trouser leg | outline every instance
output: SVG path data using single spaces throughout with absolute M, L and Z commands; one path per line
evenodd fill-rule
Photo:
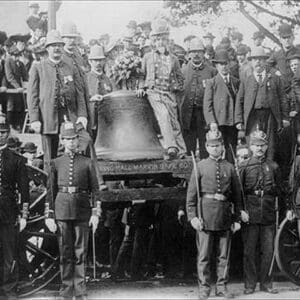
M 74 292 L 75 296 L 87 295 L 85 277 L 85 272 L 86 258 L 88 246 L 88 241 L 89 231 L 88 222 L 79 222 L 75 221 L 74 226 L 74 232 L 75 236 L 74 243 L 74 252 L 75 256 L 74 269 L 73 281 L 74 287 Z
M 210 290 L 211 273 L 210 268 L 210 263 L 211 259 L 214 236 L 212 232 L 198 231 L 196 233 L 196 242 L 198 251 L 197 260 L 198 281 L 200 292 L 202 291 L 200 290 Z
M 44 154 L 44 171 L 46 171 L 49 175 L 50 167 L 50 160 L 56 157 L 57 157 L 58 148 L 59 142 L 59 136 L 57 135 L 42 135 L 42 146 Z
M 231 242 L 230 244 L 231 236 L 231 231 L 229 230 L 227 231 L 223 231 L 218 233 L 218 246 L 217 267 L 217 283 L 218 289 L 224 289 L 228 281 L 229 268 L 230 252 Z
M 242 232 L 242 236 L 244 247 L 243 263 L 244 269 L 244 274 L 245 288 L 255 289 L 255 288 L 257 281 L 256 261 L 256 249 L 259 236 L 259 225 L 253 224 L 249 224 L 247 225 L 243 225 Z
M 58 234 L 58 241 L 60 253 L 60 263 L 61 279 L 62 283 L 60 291 L 60 295 L 64 297 L 73 297 L 74 287 L 73 279 L 74 271 L 74 226 L 73 221 L 57 221 L 59 231 Z
M 201 107 L 196 109 L 195 108 L 196 118 L 196 124 L 197 128 L 196 129 L 199 146 L 200 157 L 201 159 L 206 158 L 208 157 L 208 153 L 206 150 L 205 144 L 206 140 L 206 124 L 203 112 L 203 108 Z
M 260 264 L 260 284 L 261 288 L 268 288 L 272 287 L 272 276 L 268 275 L 272 260 L 274 248 L 275 226 L 274 224 L 270 225 L 260 225 L 260 251 L 261 255 Z
M 151 105 L 160 128 L 162 136 L 163 136 L 162 145 L 164 149 L 169 149 L 167 148 L 173 147 L 177 148 L 177 146 L 175 138 L 171 124 L 171 119 L 168 111 L 166 106 L 163 102 L 160 95 L 158 93 L 150 92 L 152 93 L 148 93 L 148 99 Z
M 1 289 L 3 295 L 7 297 L 16 295 L 16 291 L 18 282 L 18 271 L 17 252 L 16 254 L 17 246 L 17 232 L 18 228 L 13 224 L 0 224 L 0 237 L 2 246 L 3 258 L 3 266 L 2 285 Z

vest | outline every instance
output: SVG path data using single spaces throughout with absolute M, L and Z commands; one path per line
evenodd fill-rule
M 257 83 L 258 87 L 255 102 L 255 109 L 266 109 L 270 108 L 269 102 L 268 100 L 267 91 L 266 78 L 264 78 L 264 80 L 262 83 L 262 84 Z

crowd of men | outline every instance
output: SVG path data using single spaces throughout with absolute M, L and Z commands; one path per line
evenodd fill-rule
M 222 39 L 220 44 L 214 47 L 214 34 L 208 33 L 202 37 L 190 36 L 185 39 L 185 47 L 177 46 L 170 38 L 169 24 L 164 20 L 139 24 L 129 21 L 127 35 L 120 41 L 111 44 L 108 34 L 90 41 L 89 46 L 84 46 L 75 22 L 64 23 L 60 31 L 56 30 L 47 31 L 45 13 L 38 14 L 38 5 L 31 4 L 32 12 L 27 21 L 33 35 L 15 35 L 8 38 L 4 32 L 0 33 L 1 55 L 1 106 L 6 115 L 0 115 L 0 232 L 4 255 L 4 271 L 2 289 L 3 299 L 16 297 L 17 268 L 12 268 L 16 263 L 14 254 L 16 232 L 25 228 L 28 213 L 29 193 L 25 162 L 44 169 L 48 175 L 48 192 L 45 207 L 45 223 L 49 230 L 58 234 L 62 286 L 59 294 L 65 299 L 86 299 L 85 268 L 90 226 L 96 234 L 96 256 L 98 265 L 110 265 L 110 275 L 113 279 L 130 278 L 134 280 L 156 276 L 177 276 L 179 270 L 186 276 L 192 275 L 196 268 L 196 256 L 200 299 L 207 299 L 211 291 L 210 261 L 215 249 L 219 249 L 216 260 L 216 295 L 230 297 L 227 287 L 232 233 L 242 228 L 245 294 L 253 294 L 258 280 L 261 290 L 271 293 L 278 292 L 272 286 L 271 267 L 274 247 L 276 200 L 298 188 L 299 159 L 293 160 L 294 149 L 300 139 L 299 125 L 300 49 L 294 46 L 293 28 L 286 23 L 279 26 L 279 37 L 283 48 L 273 52 L 262 45 L 265 35 L 259 31 L 253 34 L 254 47 L 244 46 L 242 34 L 238 32 Z M 93 142 L 96 136 L 98 119 L 97 102 L 102 101 L 102 96 L 118 89 L 134 89 L 138 97 L 147 97 L 159 125 L 161 146 L 165 151 L 165 159 L 181 159 L 193 154 L 202 160 L 195 166 L 188 188 L 186 208 L 184 203 L 155 203 L 136 204 L 126 207 L 119 203 L 100 203 L 99 190 L 110 188 L 125 188 L 136 183 L 116 182 L 104 182 L 94 163 L 95 157 Z M 27 162 L 16 156 L 16 149 L 8 148 L 9 137 L 22 129 L 26 107 L 28 109 L 31 131 L 42 135 L 43 163 L 27 153 Z M 140 59 L 141 65 L 125 79 L 116 80 L 114 69 L 115 60 L 129 54 Z M 21 193 L 22 212 L 19 229 L 14 225 L 18 215 L 14 193 Z M 287 215 L 290 220 L 300 214 L 288 200 L 285 209 L 289 208 Z M 257 244 L 260 248 L 260 277 L 255 264 Z M 284 191 L 282 183 L 287 181 L 291 169 L 290 189 Z M 33 145 L 24 145 L 32 152 L 37 148 Z M 5 209 L 7 203 L 12 203 L 11 212 Z M 196 235 L 198 255 L 194 241 Z M 24 98 L 24 86 L 28 94 Z M 1 193 L 9 200 L 4 201 Z

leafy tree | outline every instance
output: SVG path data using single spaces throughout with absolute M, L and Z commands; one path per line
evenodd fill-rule
M 173 26 L 181 26 L 189 23 L 201 25 L 205 29 L 213 19 L 222 15 L 225 11 L 229 9 L 233 12 L 240 12 L 246 19 L 252 23 L 269 38 L 280 46 L 280 42 L 274 33 L 279 23 L 285 22 L 290 24 L 294 27 L 300 24 L 300 1 L 298 0 L 247 0 L 232 1 L 222 0 L 164 0 L 164 7 L 169 9 L 170 15 L 170 20 Z M 262 16 L 260 15 L 265 14 L 272 17 L 272 21 L 269 25 L 270 28 L 267 28 L 258 21 L 258 16 Z M 198 20 L 194 17 L 197 16 Z

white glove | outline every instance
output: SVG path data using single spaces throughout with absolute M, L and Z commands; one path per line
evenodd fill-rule
M 108 190 L 108 189 L 107 185 L 103 184 L 100 184 L 99 186 L 99 190 L 102 191 Z
M 182 217 L 186 216 L 185 215 L 185 212 L 183 210 L 179 210 L 177 214 L 177 219 L 180 224 L 184 223 L 182 221 Z
M 284 128 L 288 127 L 289 125 L 290 127 L 290 122 L 287 120 L 283 120 L 282 123 Z
M 290 117 L 294 117 L 299 113 L 296 111 L 291 111 L 289 114 Z
M 192 219 L 191 222 L 192 227 L 197 231 L 202 231 L 203 229 L 203 223 L 199 220 L 200 219 L 196 217 Z
M 234 233 L 241 229 L 241 227 L 240 223 L 236 222 L 234 222 L 231 226 L 231 231 Z
M 213 131 L 217 131 L 218 130 L 218 126 L 217 123 L 210 123 L 210 130 Z
M 45 223 L 50 232 L 55 233 L 57 229 L 57 226 L 54 219 L 52 218 L 46 218 L 45 221 Z
M 242 123 L 238 123 L 237 125 L 236 123 L 236 127 L 240 132 L 243 128 L 243 124 Z
M 6 92 L 7 88 L 5 86 L 1 86 L 0 89 L 1 94 L 2 92 Z
M 34 133 L 40 133 L 41 129 L 41 122 L 39 121 L 35 121 L 30 124 L 31 128 L 36 132 Z
M 85 130 L 87 127 L 87 118 L 85 117 L 78 117 L 76 123 L 77 124 L 81 123 L 83 126 Z
M 26 219 L 22 218 L 20 218 L 19 221 L 19 231 L 22 232 L 25 228 L 27 224 L 27 223 Z
M 241 210 L 241 218 L 244 223 L 248 223 L 249 221 L 249 214 L 243 210 Z
M 290 221 L 292 221 L 295 217 L 295 215 L 293 211 L 292 210 L 288 210 L 286 214 L 286 218 Z
M 89 222 L 89 226 L 92 226 L 92 230 L 94 234 L 98 226 L 99 221 L 99 217 L 97 216 L 91 216 Z

